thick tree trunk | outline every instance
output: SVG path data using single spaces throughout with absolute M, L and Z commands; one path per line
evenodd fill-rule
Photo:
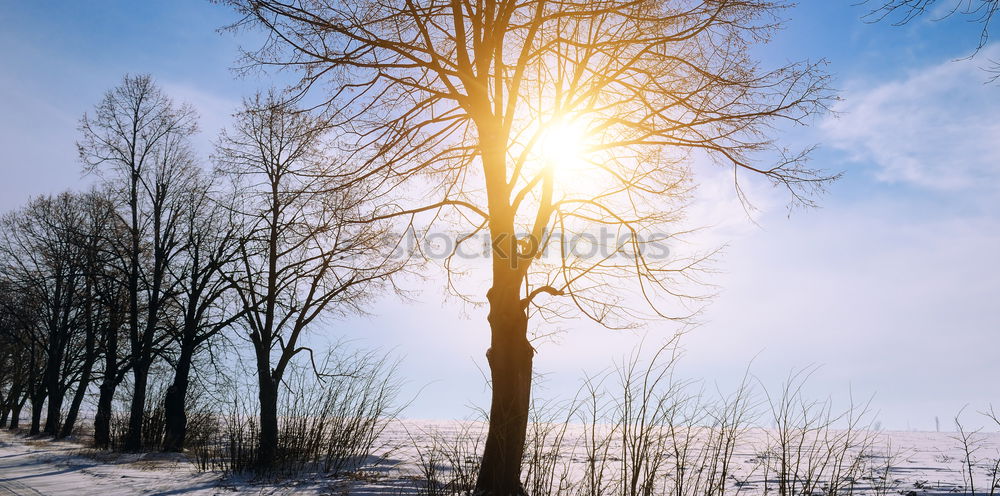
M 99 388 L 99 394 L 94 423 L 94 444 L 97 449 L 108 449 L 110 446 L 110 432 L 112 412 L 112 404 L 116 385 L 113 378 L 105 377 L 102 382 Z
M 60 384 L 60 375 L 62 364 L 63 353 L 61 353 L 62 347 L 58 342 L 57 333 L 51 332 L 50 349 L 47 355 L 46 367 L 43 375 L 44 385 L 48 395 L 48 400 L 44 433 L 53 436 L 57 435 L 59 430 L 64 391 Z
M 165 430 L 162 450 L 168 452 L 179 452 L 183 451 L 186 434 L 187 421 L 186 414 L 186 394 L 188 389 L 191 364 L 193 357 L 193 345 L 184 342 L 178 361 L 173 382 L 168 388 L 164 399 Z
M 492 379 L 492 399 L 488 431 L 484 453 L 476 486 L 476 495 L 505 496 L 519 496 L 525 494 L 520 477 L 528 419 L 532 373 L 533 349 L 527 339 L 527 316 L 520 302 L 519 293 L 520 285 L 514 282 L 496 285 L 487 294 L 490 305 L 489 321 L 492 335 L 491 346 L 487 354 Z
M 110 445 L 110 434 L 113 400 L 116 389 L 119 384 L 118 339 L 118 328 L 115 324 L 105 329 L 104 348 L 104 368 L 103 375 L 99 389 L 99 394 L 94 423 L 94 446 L 99 449 L 108 449 Z
M 34 395 L 32 395 L 31 401 L 32 405 L 31 424 L 29 430 L 29 435 L 38 435 L 41 431 L 41 419 L 46 395 L 44 388 L 36 391 Z
M 146 363 L 136 363 L 133 369 L 134 388 L 130 408 L 130 413 L 128 427 L 123 446 L 123 450 L 132 452 L 139 451 L 143 448 L 143 425 L 147 392 L 147 387 L 150 364 Z
M 260 445 L 257 462 L 258 468 L 262 473 L 274 469 L 277 461 L 278 433 L 277 402 L 277 383 L 269 374 L 259 375 L 260 428 Z
M 43 432 L 48 435 L 56 436 L 59 432 L 61 417 L 61 413 L 64 396 L 64 391 L 57 382 L 53 385 L 51 381 L 47 387 L 49 391 L 46 414 L 46 418 Z
M 477 124 L 481 138 L 483 166 L 486 180 L 490 233 L 493 245 L 492 254 L 492 286 L 487 293 L 491 342 L 487 355 L 491 373 L 492 393 L 488 433 L 474 493 L 481 496 L 525 496 L 520 477 L 527 427 L 531 389 L 533 350 L 527 338 L 528 316 L 521 299 L 525 272 L 531 262 L 531 256 L 523 257 L 519 252 L 515 226 L 515 209 L 511 205 L 507 181 L 506 142 L 502 137 L 502 128 L 492 119 L 480 119 Z M 482 116 L 490 115 L 489 109 L 483 109 Z

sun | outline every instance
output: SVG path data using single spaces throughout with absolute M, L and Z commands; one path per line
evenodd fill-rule
M 540 145 L 541 156 L 547 165 L 553 166 L 561 174 L 567 173 L 580 172 L 587 167 L 587 153 L 590 142 L 585 124 L 581 120 L 559 119 L 548 124 L 541 130 Z

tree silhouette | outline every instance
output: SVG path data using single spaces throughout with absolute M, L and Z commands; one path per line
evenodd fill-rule
M 217 167 L 230 181 L 239 198 L 234 217 L 239 226 L 237 251 L 226 276 L 238 299 L 240 323 L 253 347 L 257 375 L 260 418 L 259 468 L 263 473 L 274 468 L 278 454 L 278 389 L 294 358 L 305 351 L 311 358 L 312 350 L 303 344 L 303 332 L 329 312 L 345 313 L 355 311 L 397 268 L 378 254 L 383 235 L 377 224 L 361 224 L 349 222 L 362 200 L 349 189 L 330 195 L 329 165 L 323 161 L 325 122 L 280 102 L 274 95 L 259 95 L 245 101 L 232 129 L 222 133 L 215 155 Z
M 73 382 L 71 372 L 78 359 L 73 349 L 80 336 L 78 323 L 85 276 L 84 252 L 76 234 L 82 230 L 84 205 L 80 197 L 66 192 L 57 196 L 36 198 L 19 211 L 6 214 L 0 222 L 0 257 L 5 278 L 12 289 L 24 295 L 35 315 L 23 329 L 36 350 L 44 357 L 39 386 L 32 398 L 32 423 L 30 431 L 36 435 L 40 430 L 41 403 L 47 400 L 47 413 L 43 432 L 56 436 L 60 430 L 63 401 Z
M 174 370 L 174 376 L 164 398 L 164 412 L 165 422 L 162 450 L 167 451 L 183 451 L 187 429 L 186 401 L 195 355 L 211 346 L 213 340 L 243 315 L 243 311 L 236 307 L 231 283 L 226 276 L 227 266 L 235 261 L 238 251 L 238 225 L 232 221 L 232 198 L 214 198 L 211 190 L 217 182 L 205 174 L 197 174 L 185 196 L 188 210 L 184 215 L 181 228 L 185 249 L 171 270 L 172 276 L 178 280 L 178 289 L 172 297 L 170 304 L 176 317 L 165 325 L 173 341 L 175 354 L 171 360 Z
M 129 241 L 127 252 L 128 338 L 131 353 L 128 365 L 134 380 L 129 422 L 125 443 L 126 450 L 141 449 L 144 410 L 149 372 L 161 344 L 166 338 L 161 321 L 173 290 L 168 268 L 184 247 L 179 228 L 185 207 L 184 196 L 195 169 L 188 139 L 197 131 L 195 111 L 190 106 L 179 106 L 166 96 L 148 75 L 126 76 L 120 85 L 107 92 L 92 115 L 84 115 L 80 122 L 81 138 L 77 148 L 86 170 L 100 172 L 118 187 L 118 203 L 123 206 Z
M 486 294 L 491 341 L 488 357 L 493 391 L 489 427 L 476 493 L 499 495 L 523 494 L 519 478 L 528 414 L 534 350 L 527 335 L 531 312 L 559 318 L 574 310 L 612 328 L 631 325 L 637 316 L 623 283 L 658 317 L 685 317 L 678 280 L 689 273 L 690 262 L 655 260 L 645 250 L 675 221 L 689 182 L 692 156 L 706 154 L 738 171 L 764 175 L 791 192 L 795 201 L 810 203 L 810 194 L 829 178 L 803 166 L 805 153 L 781 154 L 776 163 L 762 164 L 754 154 L 774 149 L 773 128 L 780 121 L 802 122 L 827 103 L 826 78 L 818 64 L 801 62 L 766 71 L 748 55 L 753 45 L 765 41 L 779 23 L 780 2 L 759 0 L 611 1 L 386 0 L 377 2 L 229 0 L 245 16 L 233 28 L 260 27 L 269 35 L 262 49 L 247 54 L 247 66 L 292 67 L 301 73 L 295 96 L 323 91 L 322 103 L 342 131 L 341 146 L 351 149 L 357 168 L 343 177 L 378 184 L 385 206 L 370 221 L 427 214 L 470 222 L 471 233 L 489 233 L 492 283 Z M 616 241 L 598 258 L 575 256 L 568 245 L 580 232 L 608 227 Z M 551 242 L 557 255 L 551 263 L 541 262 Z M 417 191 L 408 202 L 400 188 Z

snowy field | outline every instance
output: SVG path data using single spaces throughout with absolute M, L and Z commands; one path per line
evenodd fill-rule
M 76 442 L 55 442 L 30 438 L 0 430 L 0 495 L 105 496 L 132 495 L 233 495 L 328 494 L 385 495 L 426 494 L 428 468 L 444 479 L 454 476 L 447 456 L 467 457 L 457 463 L 473 465 L 479 446 L 475 441 L 459 442 L 455 440 L 479 429 L 480 425 L 438 421 L 400 421 L 387 430 L 382 445 L 386 459 L 343 478 L 308 476 L 280 483 L 265 483 L 197 471 L 194 464 L 181 455 L 145 454 L 114 455 L 95 452 Z M 886 484 L 876 489 L 860 480 L 853 489 L 859 494 L 919 496 L 935 494 L 969 494 L 964 467 L 965 453 L 955 434 L 923 432 L 880 432 L 875 435 L 877 451 L 885 454 L 888 445 L 894 454 Z M 760 444 L 772 437 L 768 431 L 758 430 L 748 433 L 734 454 L 733 483 L 726 495 L 763 493 L 767 474 L 760 470 Z M 971 455 L 976 494 L 991 494 L 996 460 L 1000 455 L 1000 433 L 977 434 L 976 451 Z M 585 469 L 587 458 L 579 448 L 583 430 L 575 426 L 568 430 L 556 460 L 556 473 L 578 478 Z M 609 467 L 615 467 L 615 454 L 608 454 Z M 773 479 L 768 492 L 776 492 Z

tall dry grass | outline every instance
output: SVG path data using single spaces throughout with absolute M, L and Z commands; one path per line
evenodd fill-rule
M 396 372 L 396 362 L 387 355 L 362 351 L 349 352 L 337 347 L 314 367 L 293 368 L 287 375 L 279 394 L 279 440 L 276 462 L 264 468 L 258 464 L 260 431 L 258 405 L 254 388 L 245 386 L 233 386 L 228 393 L 226 407 L 217 413 L 211 425 L 215 427 L 197 435 L 198 441 L 191 449 L 201 470 L 216 470 L 228 473 L 249 473 L 265 477 L 284 477 L 304 472 L 319 472 L 336 476 L 377 464 L 389 447 L 382 444 L 382 433 L 402 408 L 398 401 L 401 383 Z
M 734 496 L 747 492 L 777 493 L 781 496 L 844 496 L 853 494 L 861 483 L 885 496 L 894 489 L 890 475 L 894 458 L 879 451 L 871 425 L 872 417 L 865 403 L 836 410 L 830 401 L 811 401 L 804 393 L 810 370 L 796 372 L 772 394 L 756 384 L 748 372 L 731 391 L 707 390 L 702 383 L 680 379 L 675 372 L 679 354 L 674 340 L 646 355 L 640 348 L 608 371 L 587 378 L 574 399 L 564 402 L 533 400 L 522 472 L 524 492 L 532 496 Z M 412 433 L 421 494 L 429 496 L 472 494 L 484 432 L 480 422 L 455 430 Z M 773 429 L 760 429 L 761 422 L 771 422 Z

